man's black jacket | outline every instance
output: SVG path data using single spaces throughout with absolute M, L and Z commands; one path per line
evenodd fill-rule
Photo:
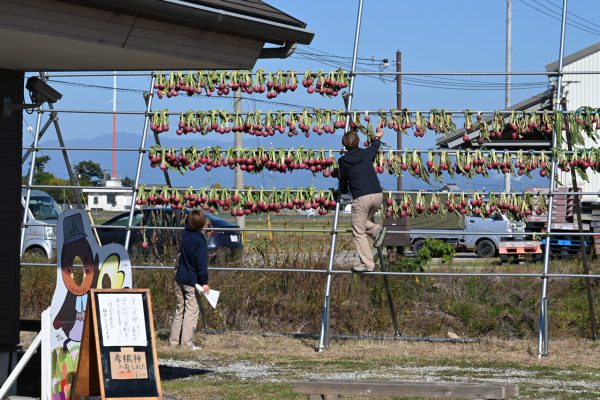
M 370 146 L 364 149 L 355 148 L 349 150 L 338 160 L 339 170 L 340 192 L 345 195 L 348 191 L 348 186 L 354 199 L 368 194 L 381 193 L 382 189 L 373 166 L 373 162 L 380 146 L 380 139 L 373 139 Z

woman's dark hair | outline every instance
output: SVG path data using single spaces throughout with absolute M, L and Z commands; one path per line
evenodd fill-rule
M 342 144 L 347 148 L 345 149 L 350 149 L 357 148 L 359 143 L 359 137 L 356 131 L 352 130 L 353 131 L 348 131 L 344 133 L 342 140 Z
M 187 224 L 193 231 L 201 230 L 204 228 L 206 221 L 206 217 L 203 211 L 201 210 L 194 210 L 188 215 L 187 220 Z

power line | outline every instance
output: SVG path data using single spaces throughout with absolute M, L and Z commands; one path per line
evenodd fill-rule
M 314 109 L 318 107 L 302 105 L 276 101 L 272 100 L 267 100 L 253 97 L 243 96 L 240 99 L 244 100 L 256 102 L 272 104 L 279 105 L 296 108 L 301 109 Z M 222 96 L 215 97 L 213 96 L 205 98 L 207 99 L 213 100 L 228 99 L 234 99 L 234 97 L 230 95 L 224 95 Z
M 468 89 L 466 86 L 473 88 L 504 88 L 504 83 L 485 82 L 478 80 L 473 80 L 453 78 L 435 78 L 431 77 L 413 78 L 406 77 L 405 81 L 415 83 L 426 84 L 430 87 L 437 87 L 445 89 L 452 87 Z M 337 68 L 341 66 L 345 67 L 349 67 L 349 63 L 345 62 L 335 63 L 335 62 L 322 59 L 320 55 L 309 55 L 308 53 L 304 55 L 299 55 L 293 58 L 300 58 L 322 63 Z M 106 90 L 113 90 L 113 86 L 107 86 L 57 80 L 51 82 L 64 85 L 87 88 L 92 88 Z M 510 86 L 517 88 L 540 87 L 547 85 L 541 82 L 525 82 L 521 83 L 516 83 Z M 257 99 L 258 102 L 269 103 L 298 108 L 314 108 L 306 106 L 295 104 L 273 101 Z M 128 88 L 118 87 L 118 91 L 137 93 L 144 93 L 145 90 Z M 358 71 L 365 72 L 376 72 L 372 69 L 364 68 L 357 68 Z M 220 96 L 218 97 L 209 97 L 213 99 L 228 98 L 228 96 Z M 348 58 L 343 56 L 332 55 L 332 57 L 341 58 Z M 386 83 L 393 81 L 393 78 L 387 78 Z M 374 80 L 380 78 L 372 76 Z
M 307 48 L 325 55 L 332 57 L 339 58 L 343 58 L 352 60 L 352 56 L 341 56 L 335 55 L 329 52 L 317 49 L 311 46 L 303 46 L 301 47 Z M 377 59 L 373 57 L 371 58 L 367 58 L 357 57 L 357 60 L 377 62 L 383 62 L 383 59 Z M 308 51 L 303 49 L 303 48 L 297 49 L 308 53 Z
M 486 82 L 478 80 L 473 80 L 453 78 L 442 78 L 424 77 L 419 79 L 406 77 L 405 80 L 408 82 L 420 83 L 430 85 L 426 87 L 435 87 L 438 83 L 440 88 L 449 89 L 449 86 L 460 88 L 464 86 L 469 86 L 475 88 L 496 88 L 499 90 L 505 88 L 505 83 Z M 328 58 L 323 58 L 319 55 L 311 55 L 307 53 L 299 53 L 296 58 L 300 58 L 318 62 L 335 67 L 348 67 L 350 63 L 338 60 L 348 58 L 343 56 L 335 55 L 331 56 L 336 58 L 333 62 Z M 522 82 L 512 84 L 511 87 L 523 89 L 537 87 L 546 87 L 548 83 L 542 82 Z M 363 68 L 357 68 L 358 71 L 367 72 L 376 72 L 371 69 Z M 393 82 L 394 78 L 389 78 L 385 83 Z M 465 88 L 465 90 L 470 90 L 470 88 Z M 378 77 L 370 77 L 376 79 Z
M 451 90 L 505 90 L 505 84 L 501 83 L 474 81 L 464 79 L 442 78 L 414 78 L 406 77 L 402 80 L 409 86 L 413 86 Z M 548 83 L 542 82 L 523 82 L 521 83 L 515 83 L 511 84 L 511 88 L 517 89 L 526 89 L 546 87 Z M 300 56 L 296 58 L 302 58 L 336 67 L 343 66 L 348 66 L 343 62 L 336 64 L 322 60 L 318 58 L 305 56 Z M 362 68 L 357 68 L 358 71 L 367 72 L 374 72 L 373 70 Z M 388 78 L 384 83 L 391 83 L 395 78 Z M 378 79 L 374 75 L 369 78 Z
M 316 53 L 306 52 L 298 49 L 295 53 L 298 55 L 302 55 L 317 58 L 331 62 L 338 62 L 343 59 L 345 63 L 350 63 L 351 59 L 347 62 L 348 58 L 343 56 L 329 56 Z M 363 61 L 357 60 L 357 65 L 372 66 L 377 66 L 382 64 L 383 60 L 375 62 L 373 61 Z
M 466 85 L 464 83 L 450 82 L 432 79 L 420 78 L 405 77 L 404 80 L 411 82 L 433 84 L 437 84 L 441 86 L 448 87 L 465 88 L 486 89 L 486 88 L 493 89 L 495 88 L 502 89 L 506 88 L 504 83 L 477 83 Z M 517 82 L 509 84 L 511 88 L 525 88 L 542 87 L 546 87 L 548 84 L 544 82 L 531 82 L 519 83 Z
M 505 90 L 505 86 L 499 87 L 479 87 L 457 86 L 449 86 L 432 84 L 424 83 L 416 83 L 409 81 L 405 78 L 403 78 L 403 85 L 421 87 L 447 90 L 464 91 L 501 91 Z M 538 86 L 522 87 L 516 87 L 510 86 L 515 90 L 526 90 L 535 88 Z
M 600 31 L 593 27 L 587 26 L 580 22 L 574 21 L 574 19 L 567 16 L 567 23 L 571 26 L 580 29 L 584 29 L 588 32 L 598 35 L 600 35 Z M 562 6 L 558 6 L 546 0 L 545 1 L 549 4 L 555 7 L 560 11 L 551 10 L 546 8 L 548 12 L 552 13 L 558 17 L 559 17 L 562 22 Z M 543 4 L 538 0 L 530 0 L 537 4 L 541 7 L 548 7 Z M 571 11 L 567 11 L 567 15 L 574 15 Z M 581 17 L 576 16 L 576 17 L 581 19 Z M 593 23 L 592 21 L 592 25 L 596 25 Z
M 504 83 L 486 82 L 479 80 L 472 80 L 455 78 L 429 77 L 423 77 L 419 78 L 411 77 L 405 77 L 403 81 L 410 86 L 449 90 L 460 90 L 464 91 L 483 90 L 504 90 L 505 86 Z M 349 67 L 348 63 L 343 61 L 338 63 L 323 59 L 318 55 L 310 55 L 307 53 L 295 57 L 309 60 L 337 68 L 342 67 Z M 52 80 L 53 83 L 71 86 L 104 90 L 113 90 L 113 87 L 99 85 L 57 80 Z M 303 105 L 270 100 L 256 99 L 252 98 L 253 101 L 284 106 L 301 109 L 314 109 L 315 107 Z M 545 87 L 548 85 L 543 82 L 522 82 L 511 84 L 511 88 L 517 89 L 528 89 Z M 137 93 L 144 93 L 144 90 L 128 88 L 118 87 L 118 91 Z M 357 71 L 366 72 L 377 72 L 372 69 L 359 67 L 358 66 Z M 232 96 L 220 96 L 218 97 L 206 97 L 213 100 L 232 98 Z M 394 81 L 394 78 L 384 77 L 383 82 L 390 83 Z M 373 79 L 380 79 L 379 77 L 371 76 L 367 76 Z M 337 58 L 345 58 L 342 56 L 331 55 Z M 250 100 L 249 96 L 242 99 Z
M 89 88 L 93 88 L 107 90 L 111 90 L 111 91 L 115 89 L 111 86 L 107 86 L 90 84 L 85 84 L 76 82 L 60 81 L 61 80 L 48 79 L 49 82 L 55 83 L 68 86 L 80 87 Z M 119 91 L 128 92 L 141 93 L 145 93 L 146 91 L 141 89 L 123 88 L 117 87 L 116 90 Z
M 251 98 L 242 96 L 242 99 L 249 100 L 254 100 L 258 102 L 285 106 L 297 108 L 302 109 L 314 109 L 315 107 L 270 100 L 256 99 Z M 113 87 L 110 87 L 99 85 L 78 83 L 55 80 L 52 80 L 53 83 L 61 84 L 69 86 L 74 86 L 78 87 L 91 88 L 105 90 L 113 90 Z M 121 88 L 117 87 L 117 90 L 120 91 L 140 93 L 145 93 L 145 90 L 128 88 Z M 206 99 L 214 100 L 227 99 L 233 99 L 233 96 L 225 95 L 224 96 L 206 97 Z
M 417 82 L 434 83 L 446 85 L 451 86 L 456 86 L 487 87 L 505 87 L 505 83 L 497 82 L 483 82 L 477 81 L 471 82 L 466 80 L 462 80 L 457 82 L 452 80 L 446 80 L 442 78 L 416 77 L 406 77 L 402 79 L 406 79 L 411 80 Z M 547 86 L 547 82 L 514 82 L 516 83 L 511 83 L 511 87 L 528 86 Z
M 553 19 L 558 21 L 562 21 L 562 18 L 557 16 L 556 14 L 551 14 L 548 12 L 537 7 L 536 6 L 529 3 L 524 0 L 520 0 L 521 3 Z M 567 21 L 568 25 L 576 29 L 578 29 L 594 35 L 600 35 L 600 32 L 593 30 L 590 29 Z
M 581 20 L 593 26 L 593 27 L 600 28 L 600 24 L 598 24 L 592 21 L 578 15 L 570 11 L 567 11 L 567 14 L 573 16 L 573 17 Z M 559 5 L 549 0 L 544 0 L 545 2 L 558 9 L 562 11 L 562 7 Z
M 316 62 L 336 68 L 343 67 L 350 70 L 350 63 L 346 62 L 330 61 L 317 56 L 313 56 L 305 55 L 298 54 L 296 57 L 292 56 L 292 58 L 301 58 Z M 372 79 L 380 80 L 385 83 L 390 83 L 396 79 L 382 76 L 381 77 L 373 76 L 366 76 Z M 356 71 L 361 72 L 378 72 L 371 69 L 362 68 L 357 66 Z

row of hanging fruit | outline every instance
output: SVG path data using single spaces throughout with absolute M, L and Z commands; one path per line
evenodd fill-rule
M 319 189 L 312 187 L 294 189 L 290 188 L 265 190 L 264 188 L 256 189 L 235 190 L 211 188 L 194 189 L 190 188 L 183 190 L 167 187 L 141 186 L 136 202 L 137 206 L 169 206 L 177 211 L 186 208 L 201 208 L 212 213 L 221 212 L 229 212 L 234 216 L 273 212 L 277 213 L 283 210 L 317 210 L 320 215 L 324 215 L 336 208 L 335 192 L 331 189 Z M 534 213 L 539 215 L 547 211 L 546 195 L 529 193 L 492 193 L 487 194 L 456 192 L 426 194 L 424 191 L 413 194 L 403 192 L 398 197 L 390 193 L 382 205 L 382 213 L 388 217 L 413 217 L 417 215 L 430 215 L 435 214 L 443 216 L 452 212 L 462 215 L 488 217 L 497 211 L 514 219 L 522 219 Z
M 205 135 L 211 132 L 223 134 L 241 132 L 264 137 L 287 133 L 290 137 L 303 133 L 307 138 L 312 134 L 332 134 L 345 128 L 346 118 L 350 117 L 350 126 L 366 134 L 369 139 L 379 130 L 389 129 L 407 134 L 410 129 L 416 137 L 423 137 L 428 130 L 444 136 L 458 131 L 452 114 L 445 110 L 434 109 L 426 113 L 403 110 L 347 112 L 340 110 L 316 109 L 305 109 L 301 111 L 258 111 L 250 113 L 236 113 L 223 110 L 199 111 L 191 111 L 180 113 L 176 134 L 181 135 L 195 133 Z M 507 137 L 517 140 L 530 137 L 534 134 L 549 138 L 554 130 L 561 135 L 559 143 L 564 140 L 562 131 L 569 127 L 573 145 L 585 145 L 585 135 L 595 141 L 600 137 L 600 109 L 583 107 L 575 111 L 566 113 L 546 111 L 541 112 L 513 112 L 505 114 L 498 111 L 487 117 L 481 112 L 474 113 L 469 110 L 463 111 L 463 141 L 473 140 L 469 133 L 477 132 L 476 141 L 480 144 Z M 150 127 L 155 134 L 169 131 L 169 111 L 165 109 L 153 112 Z
M 299 87 L 298 75 L 293 69 L 285 71 L 266 72 L 262 68 L 253 73 L 249 71 L 205 71 L 173 72 L 167 73 L 159 72 L 155 74 L 155 83 L 153 88 L 159 100 L 164 97 L 171 98 L 183 94 L 189 96 L 199 95 L 214 96 L 227 96 L 232 92 L 239 91 L 246 94 L 261 94 L 266 93 L 267 98 L 276 98 L 280 93 L 293 92 Z M 338 95 L 340 91 L 348 87 L 350 81 L 348 72 L 339 69 L 327 72 L 322 70 L 315 72 L 306 69 L 303 75 L 302 85 L 308 93 L 315 93 L 327 96 L 334 97 Z
M 200 149 L 194 147 L 177 149 L 173 148 L 168 149 L 160 146 L 152 146 L 147 153 L 152 167 L 158 167 L 163 170 L 172 169 L 182 173 L 186 170 L 193 170 L 202 167 L 207 171 L 220 167 L 228 167 L 233 170 L 237 167 L 246 172 L 257 173 L 266 170 L 284 173 L 289 171 L 300 170 L 307 170 L 315 174 L 322 172 L 325 177 L 331 176 L 332 171 L 337 170 L 337 160 L 333 157 L 333 150 L 294 148 L 266 149 L 262 147 L 254 148 L 230 148 L 226 151 L 217 146 Z
M 212 213 L 219 212 L 229 212 L 234 216 L 273 212 L 279 212 L 285 209 L 292 210 L 317 210 L 320 215 L 325 215 L 329 211 L 335 209 L 336 201 L 332 190 L 318 189 L 312 187 L 296 189 L 291 188 L 266 190 L 262 188 L 258 189 L 234 190 L 210 188 L 180 190 L 166 187 L 140 187 L 136 203 L 139 206 L 151 205 L 156 206 L 169 206 L 173 209 L 180 210 L 187 208 L 201 208 Z
M 414 150 L 393 151 L 395 150 L 379 151 L 373 163 L 376 173 L 400 176 L 406 173 L 430 183 L 431 178 L 441 183 L 446 175 L 453 178 L 458 174 L 470 179 L 476 176 L 487 176 L 492 172 L 530 177 L 535 171 L 542 177 L 550 177 L 551 158 L 555 158 L 560 169 L 565 172 L 574 169 L 583 180 L 588 180 L 587 172 L 600 172 L 600 147 L 570 151 L 561 150 L 528 152 L 523 150 L 513 151 L 485 151 L 478 149 L 456 150 L 429 150 L 425 156 L 422 151 Z M 264 170 L 285 173 L 297 170 L 305 170 L 315 174 L 322 173 L 324 177 L 338 177 L 337 161 L 333 154 L 333 150 L 302 148 L 237 148 L 231 147 L 225 150 L 217 146 L 199 149 L 195 147 L 169 148 L 156 145 L 149 148 L 148 155 L 151 167 L 158 167 L 163 170 L 175 170 L 182 173 L 188 170 L 193 171 L 200 168 L 210 172 L 213 168 L 226 167 L 233 169 L 239 167 L 244 171 L 251 173 L 258 173 Z
M 469 216 L 492 217 L 494 213 L 500 213 L 517 220 L 523 219 L 532 214 L 541 215 L 547 211 L 546 198 L 543 194 L 523 193 L 490 193 L 486 196 L 476 192 L 471 194 L 459 193 L 455 192 L 426 194 L 419 191 L 416 195 L 405 193 L 397 197 L 390 193 L 387 198 L 383 207 L 383 212 L 386 217 L 414 217 L 418 215 L 437 215 L 444 216 L 450 213 Z

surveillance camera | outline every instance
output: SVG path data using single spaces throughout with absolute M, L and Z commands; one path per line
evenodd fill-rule
M 54 103 L 62 98 L 62 94 L 57 91 L 37 77 L 29 77 L 26 83 L 26 87 L 30 94 L 31 100 L 34 104 L 27 104 L 13 103 L 13 99 L 9 97 L 4 97 L 2 104 L 2 115 L 5 117 L 9 117 L 15 111 L 27 110 L 39 107 L 45 102 Z
M 40 105 L 45 102 L 54 103 L 62 98 L 62 94 L 37 77 L 31 77 L 27 79 L 26 88 L 30 93 L 32 100 L 35 104 Z

